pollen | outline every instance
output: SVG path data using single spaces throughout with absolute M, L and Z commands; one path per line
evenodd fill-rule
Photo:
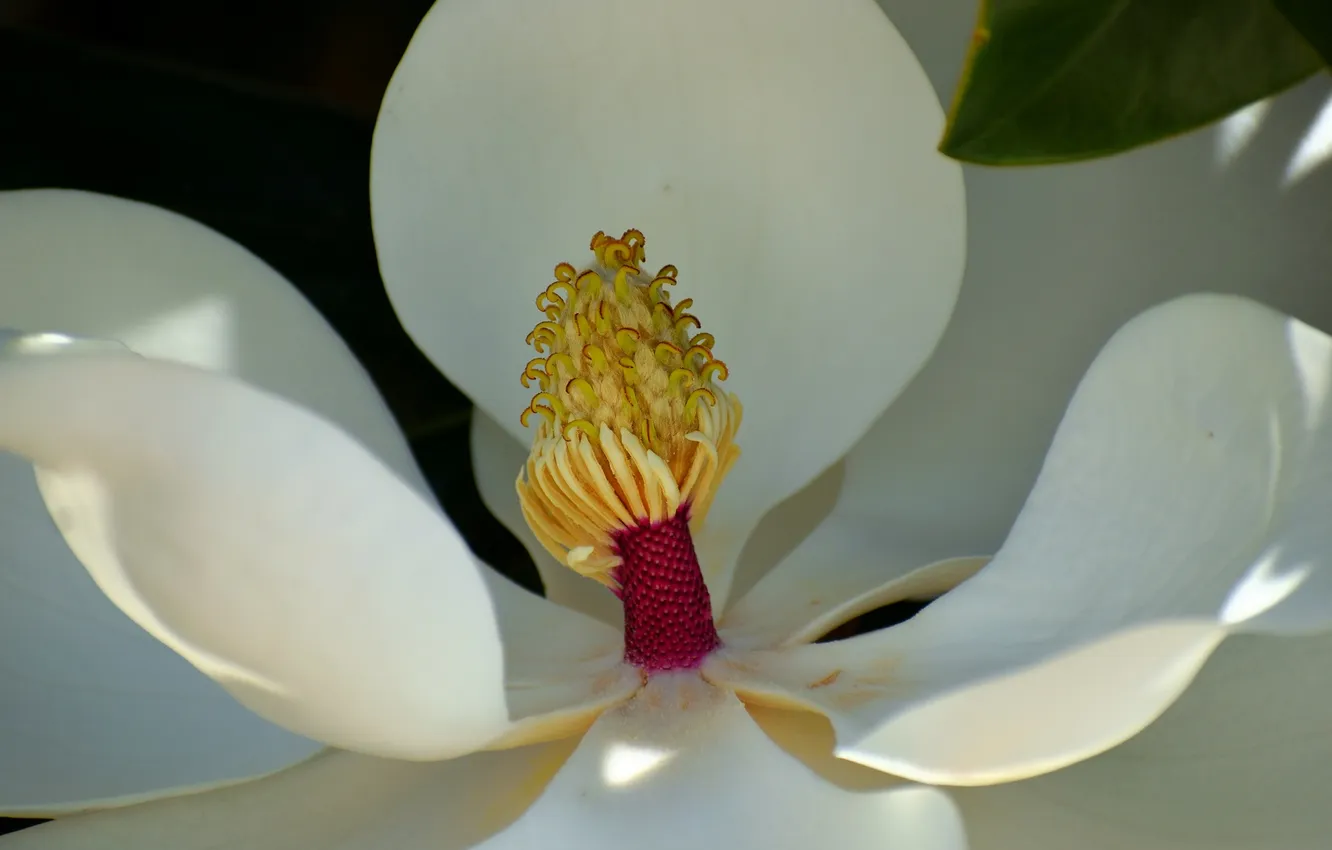
M 678 270 L 668 264 L 654 274 L 645 272 L 644 235 L 631 229 L 617 239 L 600 232 L 591 239 L 592 265 L 581 270 L 566 262 L 554 267 L 554 280 L 534 301 L 542 316 L 526 339 L 536 354 L 525 367 L 520 380 L 535 393 L 521 416 L 524 426 L 535 426 L 534 446 L 516 485 L 523 513 L 539 540 L 561 563 L 618 591 L 625 530 L 665 524 L 685 515 L 692 530 L 703 524 L 716 490 L 740 453 L 734 439 L 743 411 L 737 399 L 719 385 L 729 376 L 727 366 L 713 355 L 714 340 L 691 311 L 693 298 L 671 303 Z

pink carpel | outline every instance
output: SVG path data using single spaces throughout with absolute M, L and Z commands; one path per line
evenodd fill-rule
M 625 660 L 649 673 L 696 668 L 721 643 L 713 620 L 710 596 L 703 577 L 689 528 L 689 507 L 686 503 L 669 519 L 654 523 L 645 522 L 613 533 L 614 551 L 622 561 L 612 574 L 620 587 L 615 591 L 623 604 L 625 628 Z

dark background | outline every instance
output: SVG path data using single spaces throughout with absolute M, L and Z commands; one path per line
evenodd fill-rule
M 49 187 L 85 189 L 151 203 L 196 219 L 247 247 L 294 283 L 352 347 L 386 399 L 443 506 L 481 558 L 533 589 L 540 590 L 540 580 L 520 544 L 482 507 L 473 481 L 468 443 L 471 403 L 420 354 L 398 324 L 379 280 L 370 224 L 368 183 L 371 136 L 380 98 L 430 0 L 0 0 L 0 190 Z M 33 823 L 0 818 L 0 834 Z

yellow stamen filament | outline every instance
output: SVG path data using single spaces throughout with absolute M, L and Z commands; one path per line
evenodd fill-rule
M 594 272 L 590 271 L 584 271 L 577 279 L 577 287 L 580 295 L 592 295 L 597 294 L 600 290 L 602 283 L 600 276 Z
M 569 423 L 564 430 L 564 435 L 567 441 L 574 439 L 574 431 L 581 431 L 587 434 L 591 439 L 596 440 L 598 437 L 598 433 L 595 427 L 588 420 L 580 419 Z
M 600 346 L 589 344 L 584 346 L 582 354 L 591 362 L 591 368 L 593 372 L 602 372 L 607 369 L 608 363 L 605 353 Z
M 704 399 L 714 406 L 717 402 L 717 398 L 708 388 L 701 387 L 692 391 L 687 398 L 684 410 L 684 417 L 686 421 L 691 421 L 695 416 L 698 403 Z
M 654 351 L 657 361 L 664 366 L 669 365 L 673 362 L 678 362 L 682 354 L 681 348 L 669 342 L 661 342 L 656 345 Z
M 708 474 L 708 470 L 715 469 L 718 464 L 717 450 L 712 441 L 705 437 L 699 432 L 692 432 L 685 438 L 696 442 L 709 457 L 711 464 L 696 464 L 691 467 L 689 474 L 681 488 L 684 492 L 693 492 L 701 475 Z
M 532 333 L 537 334 L 546 331 L 557 343 L 564 344 L 565 340 L 565 333 L 563 327 L 552 321 L 546 321 L 538 324 Z
M 636 481 L 628 465 L 628 460 L 618 440 L 608 426 L 603 424 L 600 431 L 600 444 L 611 468 L 612 474 L 632 516 L 639 517 L 646 515 L 646 508 L 642 496 L 642 490 Z
M 606 250 L 603 260 L 604 264 L 608 266 L 615 266 L 628 260 L 630 255 L 630 251 L 627 245 L 613 245 Z
M 586 378 L 574 378 L 568 382 L 565 390 L 571 394 L 575 391 L 582 395 L 584 402 L 590 407 L 596 407 L 599 403 L 599 397 L 592 385 Z
M 676 282 L 673 278 L 667 277 L 659 276 L 650 283 L 648 290 L 649 298 L 652 303 L 659 303 L 666 299 L 666 294 L 662 290 L 662 286 L 673 286 Z
M 622 444 L 633 463 L 639 479 L 645 483 L 657 484 L 656 477 L 649 464 L 647 451 L 637 437 L 627 429 L 621 429 L 620 436 Z M 658 486 L 644 486 L 644 492 L 648 508 L 648 519 L 652 522 L 659 522 L 665 519 L 662 494 Z M 641 419 L 639 424 L 645 427 L 646 421 Z
M 670 306 L 664 302 L 658 302 L 652 305 L 652 315 L 654 322 L 658 323 L 660 327 L 668 327 L 673 325 L 674 321 L 674 314 Z
M 568 301 L 576 297 L 577 293 L 576 287 L 571 284 L 573 267 L 569 266 L 570 272 L 568 277 L 562 277 L 558 268 L 556 270 L 557 280 L 553 282 L 546 288 L 545 293 L 548 299 L 561 309 L 565 307 Z
M 631 296 L 629 277 L 631 274 L 637 276 L 640 272 L 631 266 L 623 266 L 617 272 L 614 279 L 614 286 L 617 300 L 622 304 L 626 304 L 630 303 Z
M 550 380 L 549 376 L 544 370 L 546 358 L 538 357 L 528 361 L 520 378 L 521 385 L 526 388 L 530 386 L 529 381 L 534 380 L 538 381 L 541 385 L 542 389 L 548 389 Z M 536 369 L 539 365 L 543 369 Z
M 687 333 L 688 325 L 692 324 L 695 327 L 699 327 L 702 323 L 692 314 L 685 313 L 683 314 L 678 314 L 672 322 L 676 330 Z
M 627 384 L 637 383 L 638 378 L 633 358 L 623 357 L 618 361 Z
M 640 334 L 635 330 L 628 328 L 622 328 L 617 330 L 614 336 L 616 342 L 620 349 L 626 354 L 631 355 L 636 351 Z
M 555 267 L 555 279 L 535 302 L 545 315 L 527 339 L 543 356 L 529 360 L 521 379 L 524 386 L 540 385 L 521 421 L 536 428 L 533 449 L 516 485 L 523 513 L 544 546 L 573 569 L 611 586 L 618 562 L 611 535 L 638 522 L 662 522 L 687 504 L 695 528 L 704 522 L 715 491 L 740 452 L 734 440 L 741 416 L 739 401 L 716 385 L 727 377 L 726 365 L 712 356 L 713 335 L 700 332 L 688 297 L 672 308 L 667 287 L 676 285 L 677 268 L 667 265 L 651 278 L 643 273 L 645 239 L 633 229 L 617 239 L 600 232 L 589 242 L 596 264 L 580 271 L 566 262 Z
M 680 393 L 692 387 L 696 379 L 695 373 L 687 369 L 681 368 L 672 371 L 669 376 L 668 381 L 668 392 L 673 394 Z
M 545 360 L 546 371 L 549 378 L 554 379 L 560 376 L 560 367 L 563 366 L 566 371 L 570 374 L 576 373 L 576 367 L 572 358 L 568 353 L 562 352 L 557 352 L 548 356 Z
M 552 393 L 543 391 L 534 396 L 532 404 L 532 409 L 537 410 L 537 402 L 544 401 L 549 408 L 553 411 L 558 419 L 564 419 L 566 415 L 564 403 L 561 399 Z
M 699 373 L 701 379 L 707 381 L 715 376 L 717 380 L 725 380 L 729 375 L 729 371 L 724 363 L 719 360 L 712 360 L 704 366 L 703 366 Z
M 690 358 L 696 355 L 702 357 L 705 363 L 712 360 L 712 354 L 711 350 L 700 345 L 691 345 L 683 356 L 684 361 L 688 362 Z
M 689 333 L 689 325 L 693 324 L 696 329 L 699 324 L 698 317 L 690 313 L 686 313 L 674 321 L 675 329 L 683 333 Z
M 557 420 L 556 414 L 554 410 L 547 406 L 534 404 L 533 406 L 524 411 L 520 419 L 522 425 L 526 428 L 528 423 L 527 418 L 530 414 L 535 413 L 542 415 L 546 419 L 549 424 L 554 425 Z

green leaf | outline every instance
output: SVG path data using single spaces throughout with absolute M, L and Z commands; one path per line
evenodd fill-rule
M 1332 66 L 1332 0 L 1275 0 L 1275 5 L 1305 38 L 1321 55 L 1325 63 Z
M 1320 58 L 1268 0 L 982 0 L 979 20 L 961 85 L 956 94 L 940 150 L 952 158 L 986 164 L 1041 164 L 1106 156 L 1194 129 L 1292 85 L 1321 67 Z

